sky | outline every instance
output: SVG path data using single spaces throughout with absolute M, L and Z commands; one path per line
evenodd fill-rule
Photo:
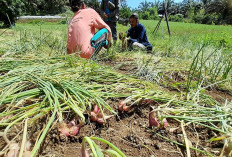
M 138 8 L 139 4 L 144 1 L 146 0 L 127 0 L 127 3 L 129 7 L 134 8 Z M 174 2 L 178 2 L 176 3 L 183 1 L 181 0 L 174 0 Z M 147 0 L 147 2 L 153 2 L 156 0 Z

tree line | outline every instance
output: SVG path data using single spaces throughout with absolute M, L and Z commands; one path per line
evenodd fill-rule
M 50 1 L 40 0 L 0 0 L 0 4 L 1 8 L 0 13 L 0 21 L 4 22 L 4 25 L 9 26 L 14 24 L 15 22 L 16 17 L 20 15 L 38 15 L 53 14 L 57 14 L 65 11 L 65 9 L 67 5 L 67 1 L 65 0 L 54 0 Z
M 63 13 L 69 10 L 69 1 L 67 0 L 19 0 L 0 0 L 0 7 L 1 5 L 0 14 L 0 22 L 3 22 L 5 26 L 9 26 L 14 24 L 17 16 L 28 15 L 53 15 Z M 97 0 L 85 0 L 85 1 L 88 5 L 89 6 L 95 8 L 99 8 L 100 4 Z
M 121 4 L 120 15 L 121 18 L 127 18 L 134 12 L 138 12 L 140 19 L 151 20 L 159 20 L 159 11 L 163 9 L 165 3 L 170 21 L 186 22 L 208 24 L 232 24 L 232 0 L 183 0 L 182 2 L 176 3 L 172 0 L 154 0 L 154 2 L 142 1 L 138 7 L 133 9 L 129 7 L 126 0 L 121 0 Z M 0 13 L 0 22 L 4 22 L 4 25 L 9 26 L 15 23 L 15 18 L 20 15 L 51 15 L 56 14 L 63 13 L 69 9 L 69 5 L 67 0 L 54 0 L 50 1 L 44 0 L 0 0 L 0 4 L 1 8 Z M 99 11 L 100 4 L 99 0 L 86 0 L 87 5 Z
M 122 4 L 121 12 L 120 13 L 121 17 L 128 18 L 131 13 L 131 12 L 135 12 L 139 13 L 141 19 L 159 19 L 158 13 L 159 11 L 164 9 L 164 5 L 166 6 L 170 21 L 187 22 L 195 23 L 210 24 L 232 24 L 232 0 L 183 0 L 182 2 L 176 3 L 172 0 L 154 0 L 154 2 L 149 2 L 145 1 L 141 2 L 138 8 L 132 9 L 127 5 L 126 1 L 123 1 Z

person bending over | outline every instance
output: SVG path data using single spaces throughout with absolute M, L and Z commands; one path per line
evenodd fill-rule
M 67 49 L 67 53 L 70 54 L 80 52 L 80 57 L 90 59 L 93 54 L 98 53 L 102 47 L 103 46 L 107 46 L 107 44 L 110 44 L 111 36 L 111 30 L 109 26 L 102 20 L 100 16 L 96 11 L 91 8 L 86 8 L 85 4 L 83 0 L 69 0 L 70 5 L 72 10 L 75 14 L 74 15 L 70 21 L 68 31 Z M 100 30 L 95 34 L 95 29 L 96 29 Z
M 128 45 L 129 49 L 138 48 L 143 49 L 148 51 L 146 52 L 152 52 L 152 46 L 148 40 L 146 32 L 144 25 L 139 23 L 139 19 L 137 14 L 135 13 L 131 15 L 129 19 L 130 25 L 131 26 L 127 32 L 127 47 Z

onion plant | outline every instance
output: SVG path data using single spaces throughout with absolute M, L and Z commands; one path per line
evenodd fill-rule
M 161 118 L 174 119 L 180 122 L 184 121 L 188 124 L 186 125 L 194 124 L 198 126 L 201 126 L 210 130 L 217 132 L 217 136 L 219 136 L 215 138 L 219 138 L 220 136 L 227 137 L 228 141 L 230 139 L 232 134 L 231 132 L 232 116 L 231 112 L 232 104 L 231 102 L 225 102 L 225 104 L 220 104 L 217 102 L 213 100 L 209 102 L 209 101 L 194 102 L 190 101 L 190 102 L 186 101 L 183 103 L 180 101 L 176 100 L 172 100 L 168 102 L 168 103 L 158 107 L 158 108 L 154 110 L 157 111 L 159 117 Z M 210 138 L 209 141 L 207 142 L 210 142 Z M 211 137 L 214 138 L 216 137 Z
M 225 102 L 225 104 L 221 104 L 199 92 L 207 87 L 209 83 L 213 85 L 219 81 L 223 81 L 231 77 L 232 62 L 230 52 L 227 54 L 220 50 L 206 50 L 210 48 L 203 46 L 194 54 L 196 49 L 201 41 L 197 41 L 197 45 L 192 41 L 186 41 L 186 37 L 191 40 L 193 38 L 185 35 L 177 40 L 165 40 L 157 50 L 157 54 L 163 57 L 187 58 L 188 59 L 194 56 L 187 80 L 187 93 L 190 99 L 186 100 L 161 92 L 159 87 L 151 81 L 161 81 L 160 72 L 166 71 L 168 66 L 173 70 L 173 65 L 166 62 L 157 66 L 161 59 L 156 60 L 152 57 L 145 57 L 137 62 L 137 70 L 134 76 L 128 76 L 119 73 L 112 68 L 98 64 L 93 60 L 88 61 L 72 55 L 62 55 L 66 53 L 66 32 L 53 32 L 49 30 L 43 30 L 41 22 L 38 27 L 39 31 L 33 31 L 34 28 L 16 28 L 13 41 L 5 43 L 7 52 L 0 58 L 0 69 L 5 72 L 0 76 L 0 127 L 5 128 L 3 136 L 7 137 L 8 133 L 12 126 L 22 124 L 26 118 L 28 129 L 33 129 L 36 123 L 41 122 L 41 119 L 46 118 L 46 122 L 42 124 L 41 129 L 37 135 L 34 147 L 32 151 L 32 156 L 35 156 L 49 131 L 58 122 L 63 122 L 64 112 L 68 110 L 76 115 L 80 124 L 84 126 L 85 120 L 85 113 L 91 112 L 93 106 L 97 106 L 104 117 L 105 110 L 114 114 L 116 113 L 106 101 L 109 98 L 115 98 L 124 99 L 124 103 L 129 106 L 138 105 L 143 101 L 151 105 L 157 101 L 165 104 L 160 106 L 155 110 L 159 119 L 171 118 L 188 125 L 192 123 L 215 131 L 222 136 L 214 137 L 210 141 L 227 140 L 228 146 L 231 142 L 231 102 Z M 84 137 L 82 145 L 83 154 L 85 154 L 86 144 L 88 143 L 92 151 L 93 156 L 102 156 L 106 154 L 114 156 L 125 156 L 121 151 L 112 144 L 103 139 L 95 137 Z M 111 52 L 103 54 L 101 59 L 113 59 L 115 50 L 111 48 Z M 109 150 L 101 150 L 95 141 L 103 142 L 111 147 Z M 209 156 L 210 154 L 199 149 L 193 147 L 189 149 L 197 150 Z M 144 78 L 150 82 L 138 79 L 137 77 Z M 179 145 L 186 146 L 177 142 L 172 142 Z M 124 52 L 128 55 L 135 52 Z M 141 58 L 141 54 L 138 54 L 137 58 Z M 52 29 L 57 31 L 53 24 Z M 164 137 L 167 141 L 173 141 Z M 155 45 L 155 41 L 150 41 Z M 7 149 L 6 146 L 3 151 Z
M 203 44 L 193 59 L 192 63 L 190 67 L 187 81 L 186 86 L 187 91 L 186 92 L 186 96 L 191 89 L 198 89 L 205 86 L 208 86 L 208 84 L 213 84 L 220 81 L 224 80 L 229 79 L 232 73 L 232 59 L 231 54 L 224 54 L 219 50 L 216 49 L 211 52 L 208 53 L 205 47 Z
M 208 129 L 216 132 L 218 137 L 212 137 L 213 141 L 224 140 L 225 138 L 228 142 L 225 143 L 225 148 L 227 148 L 231 140 L 232 135 L 231 131 L 232 127 L 231 128 L 232 120 L 232 102 L 225 101 L 225 104 L 221 104 L 210 97 L 199 93 L 200 99 L 197 99 L 197 101 L 189 100 L 181 100 L 180 98 L 174 97 L 173 98 L 162 95 L 162 93 L 150 92 L 144 93 L 138 93 L 131 96 L 124 100 L 127 104 L 129 101 L 129 106 L 135 105 L 141 105 L 140 101 L 147 103 L 151 105 L 156 101 L 164 103 L 156 108 L 151 112 L 156 112 L 157 118 L 161 121 L 166 118 L 167 119 L 173 119 L 179 122 L 185 122 L 187 125 L 194 124 L 197 126 L 201 126 Z M 190 148 L 200 152 L 207 155 L 212 156 L 209 152 L 192 147 Z M 160 136 L 165 139 L 169 139 L 167 137 Z M 181 144 L 175 141 L 171 143 L 176 143 Z M 170 139 L 167 141 L 174 141 Z M 210 139 L 207 141 L 210 142 Z M 120 105 L 119 108 L 120 110 Z
M 61 122 L 64 120 L 62 115 L 63 111 L 68 109 L 72 109 L 75 114 L 79 117 L 79 121 L 82 126 L 85 122 L 84 112 L 91 109 L 94 104 L 98 105 L 101 110 L 103 116 L 104 115 L 103 110 L 104 108 L 115 114 L 112 108 L 101 98 L 94 93 L 89 92 L 79 85 L 73 82 L 62 81 L 60 82 L 56 80 L 34 75 L 27 74 L 27 77 L 24 76 L 17 78 L 14 83 L 10 84 L 8 79 L 1 81 L 1 92 L 0 96 L 1 98 L 1 102 L 0 107 L 3 112 L 1 112 L 0 117 L 4 119 L 0 122 L 2 126 L 7 126 L 4 132 L 5 136 L 9 130 L 13 125 L 22 123 L 25 118 L 30 122 L 36 121 L 51 114 L 51 115 L 47 124 L 41 135 L 38 136 L 38 140 L 35 145 L 32 151 L 32 156 L 34 156 L 39 148 L 47 133 L 51 126 L 57 119 Z M 28 104 L 26 100 L 31 100 L 33 104 Z M 8 119 L 4 117 L 11 115 Z
M 126 157 L 126 155 L 121 151 L 113 144 L 106 140 L 98 137 L 87 137 L 87 136 L 83 138 L 81 150 L 81 157 L 89 157 L 89 154 L 87 150 L 86 144 L 88 143 L 92 153 L 94 157 L 104 157 L 104 155 L 119 157 Z M 107 144 L 110 148 L 111 149 L 104 150 L 100 149 L 100 148 L 96 143 L 95 141 L 97 141 Z

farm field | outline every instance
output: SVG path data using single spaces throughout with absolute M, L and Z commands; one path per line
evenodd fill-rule
M 33 156 L 43 156 L 72 157 L 84 155 L 82 147 L 86 140 L 86 151 L 94 156 L 100 151 L 107 155 L 109 149 L 114 149 L 120 156 L 137 157 L 181 157 L 190 156 L 194 157 L 209 156 L 232 156 L 232 67 L 232 26 L 206 25 L 187 23 L 170 22 L 171 35 L 169 39 L 166 24 L 162 23 L 155 37 L 153 31 L 158 21 L 139 21 L 145 25 L 149 40 L 153 46 L 153 53 L 148 53 L 137 50 L 129 51 L 121 51 L 121 41 L 119 41 L 107 51 L 104 48 L 94 60 L 86 60 L 74 55 L 66 55 L 67 24 L 33 21 L 26 23 L 18 23 L 11 29 L 0 29 L 0 140 L 0 156 L 4 156 L 12 150 L 9 146 L 11 141 L 18 145 L 19 154 L 25 153 L 24 145 L 30 144 L 27 151 Z M 130 27 L 118 25 L 118 32 L 125 31 Z M 98 123 L 93 117 L 93 112 L 99 116 Z M 108 141 L 112 144 L 97 139 L 97 137 Z M 116 145 L 115 149 L 111 144 Z

